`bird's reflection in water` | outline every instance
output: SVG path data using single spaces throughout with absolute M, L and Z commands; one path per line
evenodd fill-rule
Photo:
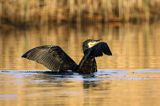
M 40 86 L 45 84 L 49 84 L 54 86 L 55 87 L 74 87 L 78 86 L 82 88 L 82 89 L 86 89 L 98 87 L 98 86 L 101 85 L 101 82 L 104 81 L 98 78 L 94 74 L 88 75 L 82 75 L 75 73 L 59 74 L 54 73 L 53 75 L 53 73 L 49 71 L 41 72 L 35 72 L 29 71 L 31 72 L 27 72 L 26 77 L 25 75 L 26 79 L 30 79 L 32 82 L 33 84 L 34 82 L 39 85 L 36 86 Z
M 92 106 L 96 106 L 102 102 L 106 103 L 107 100 L 109 95 L 112 88 L 111 80 L 107 80 L 98 76 L 102 76 L 102 72 L 101 75 L 95 72 L 95 76 L 91 75 L 92 76 L 86 75 L 82 75 L 74 73 L 70 75 L 54 74 L 50 72 L 44 71 L 46 72 L 34 71 L 23 72 L 17 71 L 10 71 L 6 72 L 1 72 L 1 74 L 5 74 L 5 76 L 3 75 L 0 77 L 4 78 L 7 74 L 9 78 L 11 77 L 11 79 L 7 79 L 8 83 L 6 87 L 6 82 L 2 81 L 3 84 L 4 82 L 4 86 L 1 86 L 1 89 L 7 89 L 11 90 L 15 90 L 16 94 L 22 96 L 23 101 L 27 101 L 23 103 L 20 105 L 25 105 L 26 102 L 30 101 L 36 103 L 36 105 L 41 105 L 39 104 L 48 105 L 49 102 L 49 104 L 63 106 L 63 105 L 68 106 L 70 106 L 69 103 L 73 103 L 73 106 L 80 104 L 88 105 L 92 102 Z M 10 82 L 11 83 L 13 84 L 11 86 Z M 24 94 L 19 94 L 19 93 L 23 93 Z M 107 75 L 105 76 L 109 76 L 111 75 Z M 15 82 L 15 84 L 12 83 Z M 97 70 L 100 71 L 102 70 Z M 18 89 L 21 88 L 20 90 Z M 72 102 L 67 102 L 70 101 Z
M 98 86 L 98 82 L 100 81 L 94 81 L 84 80 L 83 83 L 83 87 L 84 89 L 88 89 L 92 87 L 92 88 Z

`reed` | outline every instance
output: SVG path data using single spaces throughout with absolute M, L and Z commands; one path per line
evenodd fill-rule
M 25 24 L 30 25 L 34 24 L 37 25 L 41 24 L 52 23 L 51 22 L 60 24 L 61 23 L 88 23 L 103 22 L 101 23 L 110 22 L 133 22 L 152 21 L 156 21 L 160 19 L 160 11 L 159 13 L 160 5 L 160 0 L 1 0 L 0 3 L 0 15 L 1 23 L 9 23 L 17 25 L 21 25 Z

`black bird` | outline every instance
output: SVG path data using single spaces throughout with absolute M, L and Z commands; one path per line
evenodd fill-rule
M 32 60 L 44 65 L 45 66 L 49 69 L 56 73 L 65 73 L 70 71 L 75 72 L 82 74 L 89 74 L 93 73 L 97 71 L 97 66 L 95 58 L 96 57 L 102 56 L 104 54 L 108 55 L 112 55 L 111 51 L 107 43 L 103 42 L 99 41 L 101 40 L 95 40 L 89 39 L 85 41 L 84 40 L 82 47 L 83 47 L 83 51 L 84 55 L 79 64 L 78 66 L 76 63 L 60 48 L 62 47 L 57 46 L 47 45 L 36 47 L 28 51 L 24 54 L 21 56 L 24 58 L 28 58 L 26 59 Z

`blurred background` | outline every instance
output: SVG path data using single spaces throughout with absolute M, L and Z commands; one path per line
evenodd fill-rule
M 9 23 L 15 25 L 38 25 L 42 24 L 55 23 L 61 24 L 59 23 L 96 23 L 115 22 L 135 22 L 140 23 L 145 21 L 147 22 L 151 22 L 159 20 L 160 16 L 160 11 L 159 13 L 160 5 L 160 0 L 95 0 L 44 0 L 1 0 L 0 3 L 0 16 L 2 23 Z
M 109 57 L 106 56 L 102 58 L 97 59 L 99 69 L 160 69 L 160 48 L 158 47 L 160 39 L 160 21 L 159 23 L 160 15 L 160 0 L 1 0 L 0 3 L 0 69 L 3 70 L 11 69 L 13 70 L 40 69 L 44 70 L 45 69 L 43 66 L 31 61 L 26 60 L 21 58 L 21 55 L 28 50 L 36 46 L 43 45 L 58 45 L 62 47 L 70 57 L 71 56 L 78 64 L 81 59 L 83 55 L 82 50 L 82 42 L 87 39 L 101 39 L 109 44 L 113 54 L 113 56 Z

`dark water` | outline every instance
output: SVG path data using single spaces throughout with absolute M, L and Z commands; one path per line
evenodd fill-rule
M 153 25 L 147 24 L 136 25 L 124 24 L 126 25 L 118 24 L 105 25 L 83 26 L 82 27 L 76 26 L 70 26 L 66 25 L 60 26 L 47 26 L 22 30 L 10 28 L 4 30 L 0 30 L 0 101 L 0 106 L 9 106 L 13 105 L 20 106 L 28 105 L 39 106 L 43 105 L 62 106 L 95 106 L 99 105 L 106 106 L 156 106 L 160 105 L 159 96 L 160 98 L 160 50 L 159 46 L 160 36 L 160 24 L 151 24 Z M 81 43 L 88 38 L 101 39 L 109 44 L 113 54 L 111 57 L 105 56 L 97 58 L 98 72 L 93 76 L 82 76 L 77 74 L 71 75 L 55 75 L 42 73 L 45 71 L 49 71 L 44 67 L 34 62 L 27 60 L 21 58 L 21 55 L 28 50 L 36 46 L 49 44 L 50 45 L 60 45 L 66 52 L 71 57 L 78 63 L 83 55 L 82 52 Z M 38 70 L 42 72 L 34 72 Z

